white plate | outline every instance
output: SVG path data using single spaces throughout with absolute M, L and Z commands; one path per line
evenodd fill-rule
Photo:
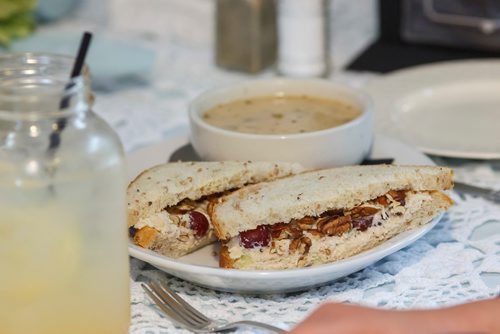
M 434 227 L 441 217 L 437 217 L 430 223 L 422 227 L 401 234 L 370 250 L 344 260 L 329 264 L 299 269 L 270 271 L 248 271 L 218 268 L 218 258 L 214 254 L 218 250 L 216 245 L 207 246 L 193 253 L 178 259 L 172 259 L 134 245 L 130 242 L 129 249 L 131 256 L 149 263 L 163 271 L 196 284 L 218 290 L 245 293 L 271 293 L 296 291 L 319 285 L 350 274 L 368 266 L 388 255 L 414 242 Z M 184 145 L 188 143 L 188 137 L 186 133 L 173 135 L 164 142 L 135 151 L 128 156 L 129 178 L 132 179 L 145 168 L 168 161 L 171 154 Z M 433 165 L 432 161 L 427 157 L 413 148 L 384 136 L 376 136 L 372 152 L 371 158 L 395 158 L 395 163 L 402 164 Z
M 472 60 L 445 62 L 415 67 L 394 72 L 370 83 L 366 89 L 374 99 L 376 111 L 375 116 L 376 131 L 398 138 L 420 149 L 426 153 L 450 157 L 480 159 L 500 159 L 500 60 Z

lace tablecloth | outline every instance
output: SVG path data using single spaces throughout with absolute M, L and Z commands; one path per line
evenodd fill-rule
M 500 206 L 479 198 L 466 197 L 461 198 L 454 194 L 455 204 L 433 230 L 412 245 L 363 270 L 327 285 L 298 293 L 261 296 L 242 295 L 218 292 L 199 287 L 166 274 L 139 260 L 131 259 L 131 296 L 132 310 L 131 333 L 187 333 L 182 329 L 174 327 L 152 304 L 140 287 L 140 282 L 154 280 L 164 281 L 196 307 L 211 317 L 225 319 L 229 321 L 243 319 L 261 321 L 286 328 L 290 328 L 305 317 L 322 302 L 331 301 L 400 309 L 444 306 L 499 295 L 500 289 Z M 216 70 L 212 65 L 208 51 L 198 50 L 194 53 L 174 44 L 162 56 L 162 63 L 169 65 L 157 69 L 151 85 L 140 88 L 132 88 L 108 94 L 98 94 L 95 110 L 113 126 L 121 137 L 127 151 L 159 141 L 170 131 L 187 126 L 187 107 L 189 100 L 207 88 L 217 86 L 248 78 L 243 75 Z M 439 160 L 438 163 L 452 165 L 456 172 L 456 179 L 479 185 L 500 189 L 500 162 L 489 163 L 477 161 Z M 375 76 L 367 74 L 334 73 L 330 79 L 361 87 Z M 271 72 L 261 76 L 272 76 Z
M 199 287 L 166 274 L 139 260 L 131 259 L 132 317 L 130 333 L 184 333 L 188 331 L 175 327 L 152 304 L 140 287 L 140 282 L 152 280 L 164 281 L 196 307 L 211 317 L 232 320 L 244 319 L 261 321 L 286 328 L 291 328 L 322 302 L 330 301 L 353 303 L 386 308 L 409 308 L 436 307 L 494 296 L 500 292 L 500 206 L 479 198 L 454 196 L 455 204 L 433 230 L 412 245 L 359 272 L 324 286 L 298 293 L 261 296 L 254 296 L 217 292 Z M 119 133 L 128 151 L 162 139 L 166 133 L 187 124 L 186 112 L 188 100 L 206 88 L 243 79 L 240 75 L 230 74 L 207 67 L 189 68 L 189 60 L 177 58 L 179 68 L 183 68 L 184 72 L 172 73 L 149 88 L 130 90 L 105 96 L 98 96 L 97 111 L 112 124 Z M 492 163 L 456 160 L 439 160 L 438 163 L 454 166 L 456 173 L 456 179 L 479 185 L 500 189 L 500 162 Z M 362 87 L 373 75 L 346 73 L 335 73 L 331 79 Z

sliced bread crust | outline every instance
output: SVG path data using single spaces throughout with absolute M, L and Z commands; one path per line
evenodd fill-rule
M 253 229 L 259 225 L 286 222 L 308 216 L 316 216 L 328 210 L 350 208 L 382 195 L 391 190 L 403 190 L 424 191 L 443 190 L 451 188 L 453 184 L 453 172 L 450 168 L 430 166 L 412 166 L 379 165 L 375 166 L 353 166 L 321 170 L 303 173 L 298 175 L 246 187 L 225 196 L 208 211 L 219 240 L 228 240 L 235 236 L 241 231 Z
M 282 254 L 273 253 L 269 247 L 265 248 L 258 252 L 259 259 L 252 258 L 248 258 L 244 261 L 231 258 L 229 248 L 225 245 L 221 247 L 219 258 L 219 263 L 221 267 L 248 270 L 268 270 L 296 268 L 327 263 L 344 259 L 370 249 L 403 232 L 425 224 L 429 222 L 440 213 L 444 211 L 452 205 L 451 199 L 445 194 L 439 191 L 435 191 L 430 194 L 432 199 L 423 203 L 419 210 L 413 213 L 411 219 L 402 221 L 389 221 L 384 225 L 371 227 L 364 231 L 357 231 L 344 237 L 326 237 L 312 241 L 316 244 L 306 256 L 296 253 L 292 253 L 285 256 Z M 334 243 L 329 243 L 325 240 L 329 239 L 336 239 Z
M 162 211 L 165 207 L 172 206 L 187 198 L 192 200 L 196 200 L 202 197 L 232 189 L 239 188 L 245 185 L 265 181 L 298 173 L 303 171 L 303 167 L 298 163 L 250 162 L 227 161 L 225 162 L 187 162 L 169 163 L 155 166 L 142 172 L 130 183 L 127 190 L 128 206 L 128 227 L 133 226 L 140 220 Z

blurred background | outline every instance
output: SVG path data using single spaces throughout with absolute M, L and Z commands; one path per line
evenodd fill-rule
M 243 79 L 280 75 L 307 77 L 326 77 L 338 81 L 345 81 L 354 86 L 361 86 L 376 73 L 385 73 L 408 66 L 450 59 L 497 57 L 500 49 L 500 2 L 492 0 L 306 0 L 96 0 L 0 0 L 0 52 L 34 51 L 74 55 L 82 32 L 87 29 L 95 34 L 88 58 L 94 90 L 97 96 L 95 110 L 112 124 L 121 135 L 128 150 L 161 139 L 166 132 L 187 125 L 186 109 L 189 101 L 203 90 Z M 351 71 L 348 77 L 344 75 L 345 70 Z
M 130 67 L 139 66 L 135 63 L 151 61 L 151 55 L 159 62 L 167 68 L 173 66 L 171 56 L 172 48 L 181 47 L 187 52 L 198 53 L 197 62 L 215 63 L 216 15 L 217 0 L 150 0 L 146 2 L 134 0 L 0 0 L 0 42 L 7 51 L 47 51 L 69 53 L 75 49 L 82 30 L 91 30 L 96 36 L 89 62 L 95 67 L 100 57 L 103 62 L 107 60 L 106 56 L 112 58 L 114 62 L 106 65 L 117 67 L 123 63 Z M 354 3 L 348 0 L 341 0 L 329 2 L 312 0 L 318 3 L 324 2 L 325 18 L 328 22 L 328 46 L 333 68 L 341 68 L 376 38 L 378 33 L 377 1 L 369 0 Z M 247 8 L 258 7 L 263 3 L 276 3 L 272 0 L 255 1 L 235 0 Z M 132 52 L 133 59 L 124 63 L 129 57 Z M 94 76 L 104 76 L 95 70 Z M 262 30 L 266 35 L 270 30 Z M 30 19 L 29 11 L 34 14 Z M 150 56 L 145 50 L 152 51 Z

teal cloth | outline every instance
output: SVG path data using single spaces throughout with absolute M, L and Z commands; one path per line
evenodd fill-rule
M 65 15 L 70 12 L 77 7 L 81 0 L 38 0 L 38 4 L 35 13 L 38 20 L 44 22 L 55 20 L 61 18 Z
M 94 88 L 105 90 L 113 90 L 125 85 L 146 84 L 152 72 L 155 58 L 154 50 L 138 45 L 128 41 L 122 41 L 98 34 L 94 34 L 91 46 L 86 61 L 90 68 Z M 57 34 L 53 33 L 37 33 L 27 38 L 14 42 L 8 50 L 3 50 L 3 52 L 44 52 L 62 54 L 74 56 L 77 51 L 81 36 L 80 34 L 72 33 Z

